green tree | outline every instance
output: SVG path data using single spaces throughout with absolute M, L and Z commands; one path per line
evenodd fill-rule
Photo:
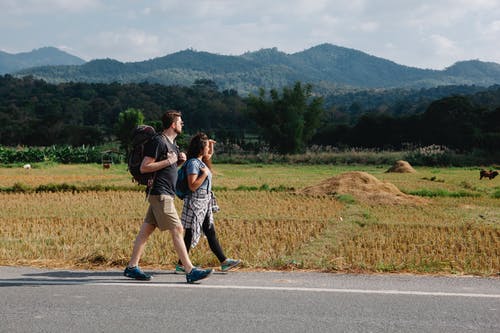
M 128 154 L 131 148 L 131 135 L 133 130 L 136 126 L 144 123 L 144 116 L 141 110 L 130 108 L 118 114 L 118 120 L 115 127 L 115 132 L 118 139 L 121 143 L 121 148 L 125 150 Z
M 440 144 L 455 148 L 464 149 L 468 149 L 475 146 L 479 138 L 479 134 L 481 133 L 480 124 L 481 111 L 474 106 L 466 96 L 451 96 L 432 102 L 422 117 L 422 126 L 426 126 L 423 132 L 423 138 L 427 144 Z
M 296 153 L 302 151 L 312 138 L 320 124 L 320 120 L 323 114 L 323 99 L 320 97 L 312 97 L 312 86 L 308 84 L 304 88 L 299 81 L 291 88 L 285 87 L 281 95 L 274 89 L 270 90 L 270 99 L 265 99 L 265 90 L 261 88 L 259 96 L 255 96 L 251 95 L 248 100 L 248 104 L 251 110 L 250 114 L 262 131 L 262 136 L 265 141 L 269 143 L 273 150 L 283 153 Z

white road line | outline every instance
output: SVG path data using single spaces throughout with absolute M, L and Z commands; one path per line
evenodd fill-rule
M 84 281 L 62 281 L 38 280 L 34 281 L 24 280 L 14 280 L 4 281 L 0 280 L 0 286 L 5 285 L 78 285 L 101 286 L 114 286 L 137 287 L 170 288 L 223 289 L 248 290 L 277 291 L 313 292 L 328 293 L 343 293 L 364 294 L 387 295 L 433 296 L 442 297 L 460 297 L 483 298 L 496 298 L 500 299 L 500 294 L 465 293 L 443 292 L 410 291 L 398 290 L 380 290 L 358 289 L 319 288 L 291 287 L 242 286 L 234 285 L 218 285 L 196 284 L 167 283 L 121 282 L 97 282 L 99 283 Z

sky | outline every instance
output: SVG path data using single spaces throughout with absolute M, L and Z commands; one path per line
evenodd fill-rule
M 500 0 L 253 0 L 249 1 L 223 0 L 157 0 L 0 0 L 0 50 L 13 54 L 48 46 L 53 46 L 86 60 L 110 58 L 125 62 L 142 61 L 189 49 L 225 55 L 240 55 L 246 52 L 275 47 L 280 51 L 291 54 L 325 43 L 351 48 L 407 66 L 434 69 L 444 69 L 458 61 L 475 59 L 500 63 Z

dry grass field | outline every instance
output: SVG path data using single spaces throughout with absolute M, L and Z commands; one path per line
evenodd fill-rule
M 216 175 L 214 181 L 221 210 L 216 216 L 216 225 L 221 242 L 228 256 L 242 258 L 246 269 L 300 269 L 342 272 L 408 272 L 412 273 L 498 275 L 500 270 L 500 179 L 479 180 L 479 168 L 417 168 L 415 173 L 385 173 L 389 166 L 375 166 L 215 165 Z M 97 165 L 37 165 L 29 171 L 19 168 L 0 168 L 0 198 L 2 206 L 0 213 L 0 265 L 26 265 L 52 267 L 110 268 L 124 266 L 129 258 L 133 241 L 147 207 L 144 196 L 131 182 L 124 165 L 113 165 L 108 171 Z M 156 232 L 148 243 L 141 265 L 148 268 L 171 269 L 177 260 L 168 234 Z M 301 189 L 314 186 L 332 177 L 340 177 L 353 171 L 363 171 L 381 182 L 369 187 L 353 182 L 344 189 L 330 189 L 332 193 L 304 194 Z M 13 193 L 5 190 L 19 183 L 29 189 L 42 185 L 64 183 L 81 187 L 91 185 L 117 187 L 116 191 L 35 192 Z M 193 263 L 205 266 L 217 266 L 216 260 L 203 239 L 199 246 L 191 251 Z M 406 201 L 377 200 L 382 189 L 397 190 Z M 181 200 L 176 204 L 180 212 Z

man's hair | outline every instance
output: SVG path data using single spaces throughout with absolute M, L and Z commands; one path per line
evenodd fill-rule
M 178 117 L 181 117 L 181 112 L 176 110 L 170 110 L 166 111 L 162 118 L 162 124 L 164 129 L 166 129 L 168 128 L 175 122 Z

